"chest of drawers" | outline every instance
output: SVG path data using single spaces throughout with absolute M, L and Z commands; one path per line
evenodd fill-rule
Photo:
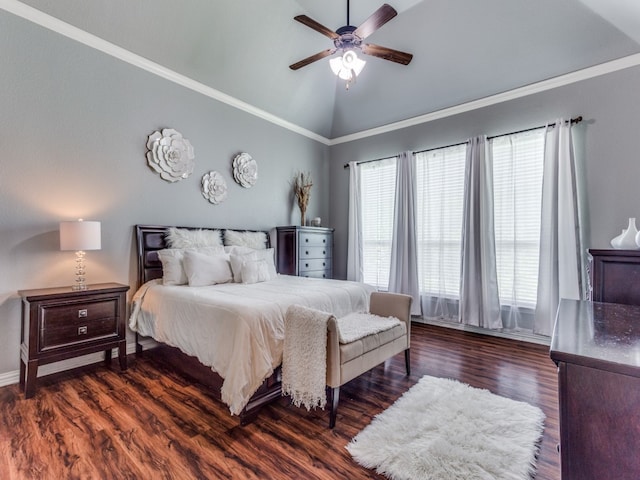
M 320 278 L 333 278 L 332 264 L 333 242 L 333 229 L 321 227 L 286 226 L 277 228 L 277 262 L 278 272 L 282 274 Z

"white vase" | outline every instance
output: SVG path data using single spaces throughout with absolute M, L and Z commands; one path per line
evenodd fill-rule
M 638 244 L 636 242 L 636 238 L 639 232 L 638 232 L 635 221 L 635 217 L 631 217 L 629 220 L 628 228 L 624 230 L 620 235 L 614 238 L 611 242 L 612 247 L 618 249 L 634 250 L 638 248 Z
M 625 230 L 626 229 L 622 229 L 621 232 L 621 234 L 613 238 L 610 242 L 611 246 L 615 249 L 620 249 L 621 247 L 619 246 L 620 242 L 620 239 L 624 236 Z

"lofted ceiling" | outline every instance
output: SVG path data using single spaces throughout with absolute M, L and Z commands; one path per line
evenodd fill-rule
M 632 0 L 388 0 L 400 14 L 370 36 L 366 41 L 414 54 L 413 62 L 408 67 L 365 55 L 366 68 L 347 92 L 343 82 L 332 75 L 326 58 L 293 72 L 288 65 L 332 46 L 330 39 L 292 19 L 301 13 L 334 30 L 346 24 L 347 0 L 134 0 L 22 0 L 27 5 L 285 121 L 326 139 L 335 139 L 484 98 L 606 62 L 640 53 L 640 1 Z M 357 26 L 383 4 L 382 0 L 350 0 L 350 24 Z

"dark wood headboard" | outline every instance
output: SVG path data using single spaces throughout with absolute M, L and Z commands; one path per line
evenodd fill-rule
M 158 256 L 157 252 L 168 247 L 166 240 L 166 233 L 171 226 L 136 225 L 136 240 L 138 256 L 138 287 L 144 283 L 153 279 L 161 278 L 163 274 L 162 268 L 162 264 Z M 220 230 L 224 242 L 224 230 L 230 230 L 240 232 L 256 230 L 237 230 L 221 228 L 205 227 L 176 227 L 194 230 L 198 229 L 207 230 Z M 270 247 L 270 239 L 269 232 L 265 231 L 266 237 L 266 248 Z

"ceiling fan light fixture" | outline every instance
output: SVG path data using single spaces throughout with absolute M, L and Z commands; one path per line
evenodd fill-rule
M 342 56 L 330 59 L 330 66 L 334 74 L 340 78 L 348 81 L 359 75 L 367 62 L 359 58 L 354 50 L 346 50 Z

